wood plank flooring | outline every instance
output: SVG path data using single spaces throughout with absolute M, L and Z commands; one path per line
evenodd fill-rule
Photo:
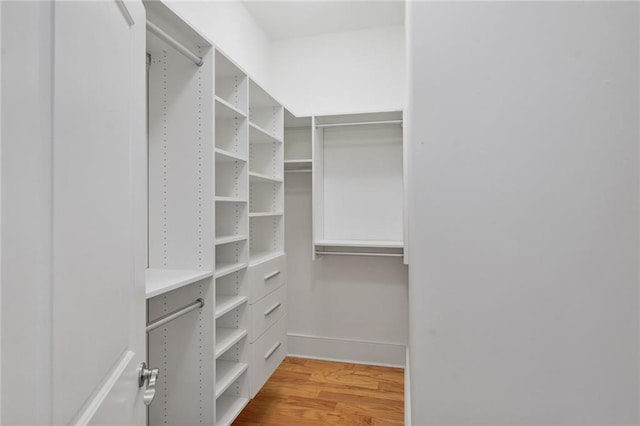
M 381 367 L 287 357 L 258 394 L 247 406 L 233 424 L 233 426 L 272 426 L 303 425 L 307 426 L 334 425 L 347 425 L 351 426 L 370 425 L 404 425 L 404 370 L 399 368 Z

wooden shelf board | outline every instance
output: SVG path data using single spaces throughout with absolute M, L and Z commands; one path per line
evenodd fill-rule
M 269 217 L 282 216 L 284 212 L 280 211 L 277 211 L 273 212 L 253 212 L 249 213 L 249 217 L 251 218 L 256 217 Z
M 218 360 L 216 362 L 216 378 L 215 389 L 216 387 L 215 399 L 219 398 L 229 387 L 236 380 L 247 370 L 249 364 L 232 361 Z
M 220 278 L 227 275 L 232 273 L 244 269 L 249 265 L 245 262 L 221 262 L 217 263 L 216 262 L 215 278 Z
M 174 269 L 163 269 L 151 268 L 146 270 L 146 298 L 148 299 L 178 288 L 188 285 L 193 283 L 213 276 L 213 271 L 182 270 Z
M 233 422 L 248 403 L 250 398 L 222 395 L 216 400 L 216 426 L 229 426 Z
M 229 236 L 225 236 L 219 237 L 215 239 L 215 244 L 216 246 L 235 242 L 247 240 L 247 236 L 245 235 L 233 235 Z
M 250 266 L 254 266 L 261 263 L 274 259 L 285 254 L 281 250 L 276 252 L 260 252 L 254 253 L 250 255 Z
M 247 336 L 248 333 L 246 329 L 236 329 L 220 327 L 216 327 L 216 334 L 215 355 L 216 359 L 222 355 L 234 345 Z
M 372 240 L 320 240 L 315 242 L 315 246 L 347 247 L 378 248 L 403 248 L 404 246 L 403 241 L 394 241 Z
M 216 196 L 215 199 L 216 202 L 228 202 L 243 203 L 247 203 L 247 198 L 237 197 L 236 197 Z
M 249 125 L 250 126 L 249 133 L 249 139 L 250 143 L 281 143 L 283 142 L 282 138 L 278 138 L 259 126 L 254 123 L 250 122 Z
M 283 179 L 278 177 L 274 177 L 259 173 L 253 172 L 249 172 L 249 176 L 251 181 L 278 183 L 282 183 Z
M 235 153 L 221 149 L 222 148 L 215 148 L 216 161 L 225 162 L 233 162 L 237 161 L 246 162 L 246 158 L 243 157 Z
M 241 111 L 230 103 L 216 95 L 215 100 L 215 114 L 216 118 L 230 119 L 231 118 L 246 118 L 246 113 Z
M 216 301 L 214 310 L 216 319 L 222 316 L 236 308 L 247 302 L 248 298 L 247 296 L 226 296 L 216 295 Z

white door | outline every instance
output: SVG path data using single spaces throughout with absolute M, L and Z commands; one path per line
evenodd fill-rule
M 2 91 L 2 270 L 2 378 L 1 420 L 3 424 L 146 424 L 146 410 L 138 383 L 137 366 L 146 359 L 144 275 L 146 235 L 145 26 L 145 13 L 141 1 L 56 1 L 2 2 Z
M 146 359 L 144 276 L 145 258 L 146 151 L 145 127 L 145 15 L 142 3 L 138 1 L 103 0 L 99 1 L 55 1 L 53 13 L 54 68 L 53 99 L 53 235 L 52 397 L 53 419 L 54 424 L 144 424 L 146 413 L 138 385 L 137 366 Z

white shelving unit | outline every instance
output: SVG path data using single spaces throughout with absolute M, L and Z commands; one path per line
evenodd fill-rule
M 216 425 L 228 425 L 234 420 L 249 400 L 249 392 L 247 372 L 249 365 L 248 331 L 249 327 L 247 270 L 249 259 L 249 173 L 248 156 L 249 152 L 248 93 L 248 76 L 220 52 L 216 50 L 215 77 L 215 163 L 216 169 L 215 202 L 216 217 L 215 236 L 216 255 L 215 260 L 215 294 L 216 298 L 214 310 L 215 334 L 215 347 L 214 351 L 216 376 L 215 393 Z
M 284 299 L 284 274 L 266 282 L 264 268 L 274 266 L 284 271 L 284 187 L 283 107 L 248 77 L 242 70 L 174 13 L 164 2 L 145 1 L 151 26 L 147 36 L 149 104 L 148 270 L 146 274 L 148 323 L 152 323 L 186 307 L 183 315 L 150 330 L 148 334 L 149 366 L 160 369 L 156 397 L 149 409 L 149 424 L 200 424 L 230 425 L 255 393 L 250 383 L 252 374 L 265 378 L 271 373 L 260 364 L 254 366 L 250 336 L 262 334 L 250 330 L 251 301 L 254 297 L 249 277 L 261 276 L 263 288 L 255 288 L 264 296 L 274 287 L 282 288 L 277 295 Z M 284 343 L 277 353 L 270 355 L 270 369 L 274 369 L 286 353 L 286 334 L 279 328 L 271 331 L 270 337 Z M 202 60 L 201 64 L 176 49 L 153 25 L 159 28 Z M 204 305 L 193 304 L 201 298 Z
M 215 421 L 214 315 L 215 297 L 213 280 L 215 252 L 214 235 L 214 101 L 213 94 L 214 50 L 211 44 L 161 2 L 144 2 L 149 21 L 203 60 L 200 67 L 151 30 L 147 32 L 148 83 L 148 269 L 146 273 L 147 319 L 149 323 L 203 299 L 204 305 L 148 332 L 148 365 L 159 370 L 155 399 L 149 407 L 149 425 L 211 423 Z
M 284 147 L 284 161 L 285 173 L 292 172 L 311 172 L 313 164 L 312 135 L 312 117 L 296 117 L 287 110 L 285 110 Z
M 402 116 L 402 111 L 384 112 L 313 117 L 312 147 L 313 169 L 312 175 L 314 259 L 319 254 L 343 253 L 402 256 L 404 249 L 404 174 Z

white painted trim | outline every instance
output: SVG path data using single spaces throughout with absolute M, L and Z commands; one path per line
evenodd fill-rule
M 392 343 L 364 341 L 360 340 L 335 338 L 289 333 L 288 338 L 288 356 L 332 361 L 347 362 L 361 364 L 383 366 L 404 368 L 406 360 L 406 345 Z
M 113 388 L 121 377 L 135 354 L 133 351 L 125 350 L 118 361 L 107 375 L 105 380 L 97 387 L 97 391 L 85 404 L 81 409 L 71 424 L 76 425 L 85 425 L 89 423 Z
M 411 413 L 411 397 L 410 374 L 410 354 L 408 346 L 406 349 L 406 359 L 404 375 L 404 392 L 405 414 L 405 426 L 412 426 Z

